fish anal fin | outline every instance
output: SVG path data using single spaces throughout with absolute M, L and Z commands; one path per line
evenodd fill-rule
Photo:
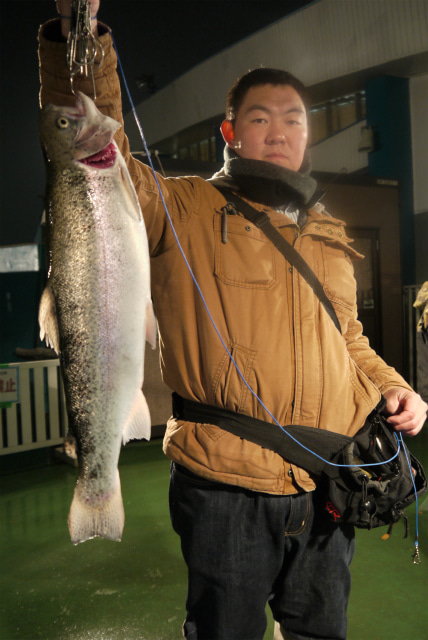
M 56 311 L 55 299 L 51 289 L 48 284 L 44 290 L 40 301 L 38 318 L 40 327 L 40 339 L 45 341 L 48 347 L 52 347 L 58 355 L 60 351 L 59 342 L 59 332 Z
M 142 391 L 139 391 L 129 418 L 124 427 L 122 435 L 122 441 L 125 445 L 129 440 L 136 439 L 145 439 L 150 440 L 151 434 L 151 421 L 149 409 L 146 399 Z
M 84 495 L 79 484 L 76 486 L 68 518 L 68 523 L 71 540 L 74 545 L 84 542 L 95 537 L 99 537 L 115 541 L 121 540 L 125 517 L 120 484 L 119 472 L 117 470 L 117 475 L 111 491 L 108 495 L 98 496 L 93 499 Z
M 151 345 L 152 349 L 155 349 L 157 344 L 157 323 L 151 299 L 147 304 L 146 309 L 146 338 L 147 342 Z

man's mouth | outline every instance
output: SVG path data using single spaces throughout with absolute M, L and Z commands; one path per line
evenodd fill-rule
M 274 152 L 267 155 L 266 158 L 270 158 L 277 159 L 275 158 L 282 159 L 287 159 L 289 158 L 285 155 L 279 152 Z
M 265 161 L 274 164 L 283 165 L 287 165 L 289 164 L 289 160 L 288 156 L 285 155 L 280 153 L 273 153 L 266 156 L 265 157 Z

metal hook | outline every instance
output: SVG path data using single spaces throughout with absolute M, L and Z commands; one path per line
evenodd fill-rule
M 75 94 L 74 85 L 74 77 L 79 74 L 92 79 L 93 95 L 94 101 L 96 97 L 94 74 L 95 60 L 99 51 L 101 56 L 100 60 L 97 64 L 98 69 L 103 62 L 104 56 L 104 51 L 100 42 L 95 36 L 92 31 L 91 25 L 90 4 L 88 0 L 72 0 L 70 31 L 67 41 L 67 61 L 70 73 L 70 82 L 72 94 Z

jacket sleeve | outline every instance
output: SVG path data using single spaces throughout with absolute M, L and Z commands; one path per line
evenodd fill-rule
M 114 137 L 125 160 L 139 199 L 147 230 L 151 255 L 154 256 L 167 250 L 175 244 L 175 238 L 167 218 L 158 187 L 151 168 L 135 159 L 131 154 L 128 140 L 124 130 L 120 82 L 116 71 L 117 58 L 112 39 L 107 27 L 99 23 L 99 39 L 104 51 L 104 58 L 101 65 L 95 68 L 94 76 L 96 92 L 95 104 L 101 112 L 113 118 L 122 125 Z M 60 32 L 60 20 L 54 19 L 41 26 L 39 34 L 40 106 L 50 103 L 58 105 L 74 106 L 75 98 L 71 91 L 69 70 L 66 63 L 66 43 Z M 195 181 L 191 179 L 172 179 L 156 174 L 175 229 L 179 235 L 187 224 L 189 218 L 197 207 L 197 199 L 195 195 Z M 93 93 L 92 79 L 77 75 L 74 80 L 74 89 L 92 97 Z
M 361 323 L 357 318 L 357 310 L 348 325 L 347 331 L 344 335 L 347 345 L 348 352 L 355 363 L 376 386 L 382 394 L 392 387 L 402 387 L 406 389 L 413 390 L 401 375 L 392 367 L 386 364 L 382 358 L 370 347 L 368 338 L 363 335 L 363 328 Z

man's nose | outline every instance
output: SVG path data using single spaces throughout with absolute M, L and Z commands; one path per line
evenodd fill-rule
M 268 130 L 266 140 L 268 144 L 280 144 L 284 143 L 286 139 L 286 135 L 284 129 L 278 124 L 272 124 Z

